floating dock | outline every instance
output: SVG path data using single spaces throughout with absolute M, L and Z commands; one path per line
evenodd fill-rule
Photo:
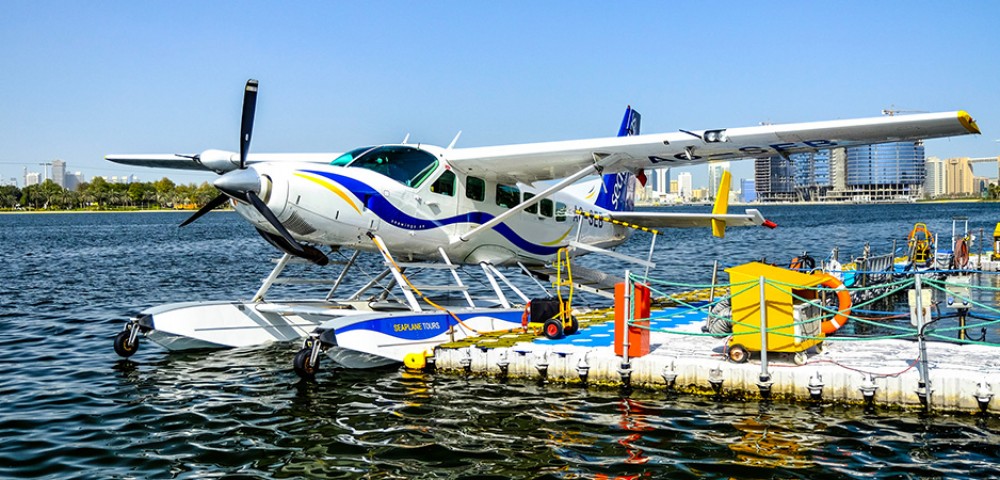
M 555 340 L 524 334 L 486 336 L 440 346 L 433 351 L 432 363 L 437 370 L 451 373 L 564 383 L 663 389 L 684 393 L 739 399 L 779 399 L 793 401 L 834 402 L 895 408 L 978 413 L 1000 413 L 1000 400 L 994 401 L 994 386 L 1000 385 L 1000 348 L 981 342 L 951 341 L 938 334 L 931 342 L 928 336 L 913 338 L 878 338 L 832 335 L 803 351 L 794 353 L 752 351 L 748 363 L 733 363 L 728 355 L 729 337 L 702 332 L 708 313 L 704 308 L 691 308 L 692 298 L 709 296 L 703 291 L 688 294 L 683 307 L 654 308 L 650 313 L 647 326 L 629 322 L 628 330 L 634 334 L 637 328 L 648 329 L 649 353 L 631 359 L 622 354 L 630 349 L 616 348 L 614 309 L 579 312 L 580 329 L 577 333 Z

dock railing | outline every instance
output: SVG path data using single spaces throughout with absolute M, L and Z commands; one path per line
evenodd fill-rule
M 627 283 L 639 282 L 648 287 L 659 304 L 678 307 L 703 313 L 708 322 L 727 319 L 723 306 L 737 295 L 751 289 L 764 289 L 766 284 L 786 292 L 798 303 L 810 306 L 818 315 L 774 327 L 763 312 L 767 312 L 767 299 L 762 293 L 759 307 L 762 313 L 759 322 L 740 323 L 739 333 L 728 331 L 694 331 L 690 328 L 660 328 L 650 325 L 650 320 L 655 320 L 655 313 L 648 318 L 636 318 L 634 308 L 627 311 L 628 325 L 633 328 L 647 328 L 653 333 L 728 339 L 726 346 L 738 343 L 734 336 L 760 336 L 761 381 L 768 379 L 768 336 L 795 337 L 796 341 L 813 340 L 820 342 L 868 342 L 878 340 L 905 339 L 915 341 L 914 357 L 903 371 L 890 373 L 864 372 L 857 368 L 841 365 L 845 368 L 861 372 L 870 379 L 898 376 L 916 367 L 920 376 L 917 394 L 924 405 L 929 406 L 932 389 L 929 372 L 932 363 L 927 355 L 926 342 L 933 341 L 999 347 L 998 343 L 988 342 L 987 331 L 1000 325 L 1000 307 L 986 303 L 981 298 L 985 296 L 1000 299 L 1000 287 L 970 284 L 968 279 L 935 279 L 934 275 L 917 274 L 849 289 L 852 298 L 864 299 L 852 305 L 849 314 L 822 300 L 834 295 L 835 289 L 821 286 L 812 287 L 816 294 L 810 298 L 799 294 L 803 287 L 774 281 L 761 277 L 759 281 L 748 281 L 736 284 L 707 285 L 677 283 L 628 274 Z M 829 336 L 824 334 L 807 335 L 805 325 L 818 321 L 825 322 L 839 315 L 848 320 L 844 328 Z M 869 309 L 876 305 L 899 304 L 909 290 L 913 292 L 910 311 Z M 958 326 L 945 326 L 944 319 L 958 319 Z M 682 294 L 669 294 L 667 290 L 687 290 Z M 942 308 L 952 309 L 955 313 L 942 313 Z M 803 366 L 809 364 L 808 360 L 800 364 L 797 356 L 796 364 Z M 928 305 L 922 305 L 928 298 L 932 299 Z M 980 332 L 972 336 L 968 332 Z M 727 356 L 725 348 L 722 355 Z

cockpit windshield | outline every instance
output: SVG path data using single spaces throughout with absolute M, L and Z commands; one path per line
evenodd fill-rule
M 344 157 L 351 155 L 353 159 L 347 166 L 351 168 L 364 168 L 381 174 L 391 178 L 409 187 L 418 187 L 434 171 L 438 164 L 438 160 L 432 154 L 416 148 L 405 146 L 381 146 L 367 149 L 356 149 L 343 155 L 334 162 L 338 162 Z
M 352 162 L 356 158 L 360 157 L 366 152 L 376 147 L 370 146 L 366 146 L 364 147 L 356 148 L 341 155 L 331 162 L 330 165 L 335 166 L 345 166 Z

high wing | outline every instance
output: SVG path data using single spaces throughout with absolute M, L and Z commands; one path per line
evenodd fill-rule
M 104 158 L 112 162 L 129 165 L 145 167 L 186 170 L 194 170 L 221 173 L 236 169 L 239 165 L 239 153 L 219 150 L 207 150 L 199 154 L 134 154 L 109 155 Z M 246 164 L 269 162 L 299 162 L 328 164 L 338 157 L 340 153 L 296 153 L 294 154 L 248 154 Z
M 536 181 L 563 178 L 591 165 L 600 159 L 615 156 L 614 161 L 605 172 L 700 164 L 712 161 L 781 156 L 824 149 L 900 141 L 907 141 L 981 133 L 973 118 L 965 111 L 949 112 L 790 124 L 734 128 L 726 128 L 580 140 L 469 148 L 453 148 L 446 154 L 452 166 L 467 174 L 505 183 L 521 182 L 530 184 Z

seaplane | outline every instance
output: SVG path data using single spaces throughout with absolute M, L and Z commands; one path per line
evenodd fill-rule
M 272 341 L 305 340 L 292 365 L 303 377 L 316 373 L 322 352 L 337 365 L 354 369 L 404 362 L 406 356 L 444 342 L 488 331 L 523 328 L 523 309 L 504 294 L 511 290 L 524 304 L 531 300 L 501 271 L 511 266 L 540 278 L 553 273 L 545 268 L 560 258 L 598 252 L 621 256 L 611 250 L 626 241 L 634 228 L 709 227 L 717 237 L 733 226 L 776 226 L 753 208 L 739 214 L 727 213 L 726 195 L 720 195 L 711 213 L 638 212 L 634 207 L 636 191 L 649 169 L 742 159 L 781 156 L 823 149 L 981 133 L 970 114 L 960 111 L 803 123 L 640 134 L 638 112 L 627 108 L 617 137 L 480 147 L 456 147 L 458 137 L 445 147 L 409 142 L 365 146 L 338 153 L 249 153 L 259 84 L 251 78 L 245 86 L 238 152 L 210 149 L 199 153 L 108 155 L 106 160 L 127 165 L 215 172 L 218 195 L 181 224 L 185 226 L 227 203 L 282 255 L 251 300 L 186 302 L 150 307 L 127 321 L 114 340 L 115 352 L 126 358 L 137 351 L 141 335 L 170 350 L 251 346 Z M 339 274 L 324 281 L 332 286 L 324 298 L 275 300 L 267 293 L 293 262 L 322 267 L 335 263 L 344 264 Z M 379 273 L 351 279 L 371 279 L 350 295 L 336 293 L 357 263 L 360 252 L 374 252 L 385 264 Z M 496 297 L 473 299 L 457 271 L 462 266 L 480 267 Z M 412 282 L 413 271 L 437 270 L 451 285 L 419 286 Z M 461 293 L 453 303 L 434 302 L 429 293 L 438 288 Z M 648 269 L 655 265 L 649 260 L 633 259 Z

